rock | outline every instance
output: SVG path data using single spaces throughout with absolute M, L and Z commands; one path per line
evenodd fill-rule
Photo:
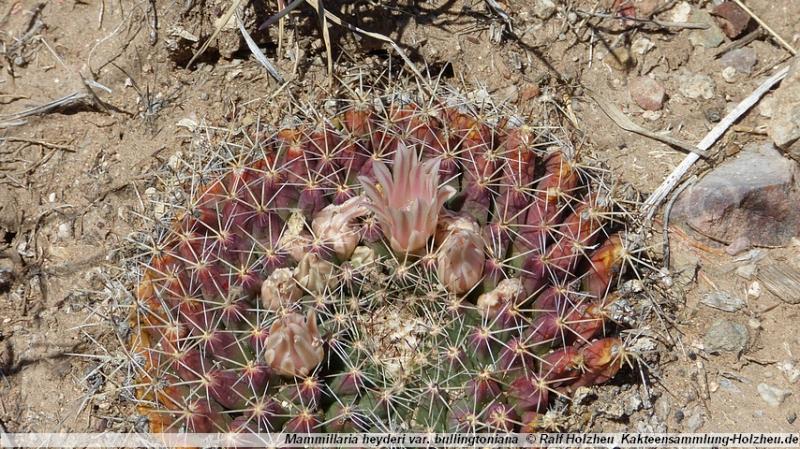
M 645 37 L 640 37 L 633 41 L 633 43 L 631 46 L 632 51 L 640 55 L 644 55 L 645 54 L 655 47 L 655 44 L 650 40 Z
M 678 81 L 680 86 L 680 90 L 681 94 L 688 98 L 693 99 L 701 98 L 706 99 L 710 99 L 714 97 L 715 88 L 715 84 L 712 78 L 706 75 L 700 74 L 683 74 L 678 77 Z
M 764 383 L 757 384 L 757 390 L 764 401 L 772 407 L 778 407 L 784 402 L 786 398 L 792 394 L 791 391 L 781 389 Z
M 665 90 L 659 82 L 647 76 L 639 76 L 631 79 L 628 86 L 631 99 L 642 108 L 649 111 L 653 111 L 660 110 L 663 106 L 665 95 Z
M 731 67 L 725 67 L 722 71 L 721 75 L 724 80 L 729 83 L 732 83 L 736 81 L 736 72 L 735 68 Z
M 772 118 L 768 127 L 768 134 L 775 144 L 793 158 L 800 161 L 800 58 L 796 58 L 788 74 L 774 94 L 775 104 L 772 110 Z
M 731 50 L 720 57 L 720 63 L 725 67 L 732 67 L 738 73 L 747 74 L 751 74 L 754 67 L 757 61 L 756 51 L 749 47 Z
M 686 418 L 685 427 L 688 432 L 695 432 L 701 428 L 705 424 L 705 419 L 699 407 L 696 407 L 688 418 Z
M 65 222 L 58 225 L 57 234 L 58 239 L 62 241 L 67 240 L 71 238 L 73 234 L 73 224 L 69 222 Z
M 800 379 L 800 369 L 794 361 L 790 360 L 784 360 L 777 364 L 778 371 L 779 370 L 782 372 L 791 385 L 799 381 Z
M 757 281 L 753 281 L 748 287 L 746 293 L 748 298 L 756 299 L 761 296 L 762 291 L 761 284 Z
M 691 5 L 687 1 L 682 1 L 672 8 L 672 13 L 670 17 L 670 21 L 675 22 L 688 22 L 692 11 Z
M 731 256 L 735 256 L 739 254 L 752 248 L 752 244 L 749 239 L 745 236 L 740 236 L 735 239 L 725 248 L 725 252 Z
M 749 264 L 743 265 L 737 268 L 735 272 L 738 276 L 747 280 L 752 280 L 755 275 L 757 271 L 757 265 L 751 263 Z
M 776 105 L 776 100 L 774 96 L 770 95 L 766 95 L 758 104 L 758 110 L 759 114 L 763 117 L 769 118 L 773 117 L 774 110 Z
M 741 391 L 733 382 L 728 379 L 723 378 L 719 380 L 719 387 L 733 394 L 737 394 L 741 393 Z
M 745 349 L 749 339 L 749 334 L 746 327 L 738 323 L 727 320 L 717 320 L 709 329 L 703 339 L 703 343 L 707 351 L 712 353 L 727 352 L 739 353 Z
M 716 18 L 720 26 L 726 35 L 730 38 L 735 38 L 747 29 L 751 19 L 750 15 L 733 1 L 725 1 L 713 8 L 712 13 Z
M 704 295 L 700 302 L 705 305 L 713 308 L 727 312 L 734 312 L 740 310 L 745 304 L 744 300 L 735 296 L 730 295 L 728 292 L 718 290 Z
M 703 23 L 708 25 L 708 29 L 702 29 L 692 30 L 689 36 L 689 40 L 695 47 L 700 46 L 707 48 L 716 48 L 724 42 L 724 34 L 716 24 L 712 17 L 708 12 L 701 10 L 696 10 L 691 15 L 691 22 L 698 23 Z
M 797 417 L 797 416 L 796 412 L 789 412 L 786 417 L 787 423 L 792 424 L 796 421 Z
M 746 237 L 754 246 L 786 246 L 800 231 L 800 210 L 796 206 L 800 200 L 800 187 L 798 183 L 798 167 L 796 163 L 784 157 L 769 144 L 759 146 L 752 144 L 745 147 L 738 157 L 724 161 L 681 195 L 673 210 L 673 217 L 684 222 L 687 226 L 708 237 L 729 244 L 742 237 Z
M 548 19 L 555 13 L 556 9 L 555 3 L 551 0 L 535 0 L 533 8 L 533 12 L 535 16 L 541 19 Z

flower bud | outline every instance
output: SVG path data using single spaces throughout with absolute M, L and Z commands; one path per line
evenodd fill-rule
M 345 260 L 351 256 L 360 239 L 359 231 L 355 224 L 355 219 L 368 213 L 364 197 L 358 196 L 350 199 L 339 205 L 328 205 L 314 216 L 311 226 L 315 236 L 332 249 L 340 259 Z
M 319 258 L 319 256 L 313 253 L 307 253 L 302 258 L 294 271 L 294 278 L 301 289 L 310 294 L 318 294 L 324 292 L 326 288 L 332 287 L 335 282 L 335 277 L 333 276 L 334 266 L 333 264 Z
M 507 310 L 515 304 L 516 304 L 523 292 L 523 287 L 521 281 L 516 278 L 502 280 L 494 290 L 484 293 L 477 298 L 477 307 L 482 316 L 492 319 L 505 310 Z
M 479 228 L 475 222 L 463 217 L 452 218 L 448 217 L 439 226 L 436 240 L 440 242 L 436 258 L 436 267 L 439 280 L 450 293 L 461 294 L 467 292 L 480 282 L 483 274 L 485 257 L 483 250 L 483 241 L 481 237 Z
M 264 307 L 270 310 L 276 311 L 288 306 L 300 298 L 303 292 L 298 286 L 294 279 L 292 270 L 287 268 L 280 268 L 273 271 L 262 284 L 261 289 L 261 302 Z
M 267 364 L 278 373 L 285 376 L 307 376 L 315 367 L 321 363 L 324 357 L 323 343 L 318 329 L 314 310 L 310 310 L 306 318 L 295 312 L 286 314 L 273 323 L 265 347 L 264 357 Z

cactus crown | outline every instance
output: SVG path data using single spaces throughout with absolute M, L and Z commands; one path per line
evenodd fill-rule
M 342 106 L 329 120 L 295 123 L 269 132 L 246 130 L 250 144 L 203 167 L 187 186 L 188 206 L 173 217 L 149 252 L 137 290 L 131 350 L 139 356 L 137 398 L 153 430 L 224 431 L 531 431 L 558 426 L 550 405 L 579 386 L 600 384 L 611 379 L 629 358 L 610 315 L 619 295 L 614 294 L 623 269 L 631 259 L 617 205 L 599 172 L 582 166 L 555 127 L 525 125 L 493 108 L 482 110 L 452 94 L 424 102 L 389 93 L 373 104 L 340 102 Z

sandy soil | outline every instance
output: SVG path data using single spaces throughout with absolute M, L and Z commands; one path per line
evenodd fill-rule
M 170 156 L 191 151 L 192 132 L 184 125 L 200 122 L 231 129 L 258 119 L 274 121 L 292 100 L 308 100 L 328 96 L 325 49 L 309 7 L 300 8 L 287 25 L 280 48 L 277 25 L 254 35 L 289 83 L 281 88 L 251 56 L 235 28 L 225 27 L 198 62 L 187 68 L 186 64 L 228 6 L 228 1 L 187 2 L 108 0 L 98 2 L 7 0 L 0 2 L 0 174 L 0 330 L 0 429 L 13 432 L 71 430 L 134 429 L 138 421 L 117 382 L 124 378 L 120 326 L 114 325 L 109 314 L 127 293 L 111 280 L 121 262 L 114 250 L 143 222 L 134 213 L 148 208 L 148 187 L 159 186 Z M 762 37 L 749 44 L 758 57 L 752 73 L 726 82 L 716 49 L 692 45 L 692 29 L 651 25 L 625 29 L 621 21 L 578 15 L 594 8 L 595 2 L 570 1 L 547 20 L 539 17 L 532 1 L 501 1 L 513 22 L 514 36 L 503 34 L 503 22 L 479 1 L 435 0 L 427 2 L 328 2 L 331 9 L 356 25 L 394 38 L 417 65 L 443 74 L 448 83 L 484 86 L 495 97 L 523 110 L 547 92 L 563 93 L 580 132 L 575 137 L 622 182 L 647 196 L 683 158 L 683 152 L 616 127 L 585 93 L 595 91 L 640 124 L 688 142 L 698 142 L 720 116 L 748 94 L 790 55 L 773 40 Z M 786 304 L 765 290 L 758 297 L 746 296 L 752 282 L 734 274 L 743 263 L 711 244 L 696 245 L 693 238 L 677 231 L 672 234 L 674 280 L 662 323 L 653 323 L 652 332 L 660 357 L 647 371 L 645 383 L 634 375 L 626 382 L 600 388 L 592 409 L 591 429 L 730 431 L 734 430 L 797 431 L 799 384 L 791 384 L 779 367 L 784 360 L 800 357 L 799 306 Z M 332 27 L 336 73 L 377 73 L 402 62 L 387 45 Z M 740 150 L 746 143 L 763 141 L 764 118 L 755 109 L 713 147 L 715 155 L 694 168 L 698 174 Z M 749 344 L 740 354 L 711 355 L 700 343 L 710 324 L 721 316 L 748 326 Z M 800 2 L 752 0 L 747 3 L 773 30 L 798 47 Z M 666 89 L 667 101 L 660 113 L 647 113 L 632 102 L 628 87 L 632 77 L 650 73 Z M 699 298 L 713 289 L 724 289 L 748 299 L 744 308 L 731 314 L 699 305 Z M 711 98 L 688 98 L 680 93 L 686 75 L 707 74 L 715 83 Z M 756 390 L 762 382 L 794 393 L 779 406 L 769 406 Z M 248 8 L 244 20 L 250 30 L 276 10 L 273 2 L 258 2 L 257 8 Z M 626 68 L 607 58 L 610 49 L 629 49 L 634 59 Z M 766 261 L 796 256 L 798 247 L 762 251 Z M 675 2 L 645 0 L 633 2 L 640 13 Z M 73 94 L 71 98 L 33 115 L 18 114 Z M 596 11 L 608 10 L 610 1 L 598 1 Z M 626 405 L 621 414 L 609 406 L 615 402 Z M 672 10 L 657 16 L 670 21 Z

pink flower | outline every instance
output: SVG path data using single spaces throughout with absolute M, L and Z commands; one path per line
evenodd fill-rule
M 391 176 L 387 167 L 382 162 L 375 162 L 372 168 L 381 190 L 366 177 L 358 177 L 367 196 L 371 201 L 370 208 L 378 218 L 384 232 L 389 239 L 391 247 L 396 253 L 417 253 L 424 248 L 429 238 L 434 234 L 440 210 L 445 202 L 455 194 L 455 189 L 449 186 L 439 187 L 439 159 L 431 159 L 423 163 L 419 161 L 415 150 L 400 143 L 395 153 Z

